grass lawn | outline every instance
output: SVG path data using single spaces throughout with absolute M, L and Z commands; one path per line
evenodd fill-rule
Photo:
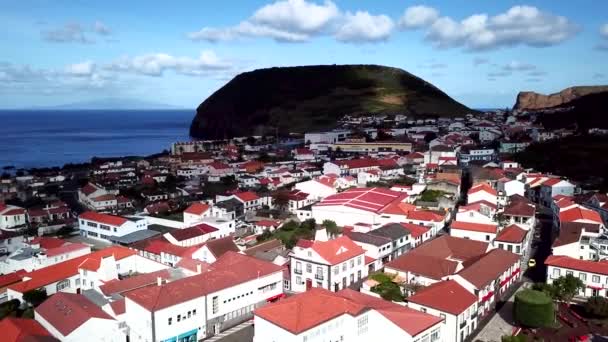
M 418 199 L 419 201 L 426 202 L 436 202 L 439 198 L 440 197 L 446 194 L 445 192 L 438 190 L 426 190 L 424 191 L 423 191 Z

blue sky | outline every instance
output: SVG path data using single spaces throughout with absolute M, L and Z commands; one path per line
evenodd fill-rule
M 262 67 L 321 64 L 380 64 L 402 68 L 431 82 L 459 101 L 476 108 L 511 106 L 520 89 L 549 93 L 571 85 L 608 84 L 608 2 L 593 0 L 565 1 L 495 1 L 473 0 L 425 1 L 322 1 L 293 0 L 271 1 L 64 1 L 60 0 L 12 1 L 4 0 L 0 17 L 0 108 L 16 108 L 62 104 L 112 97 L 131 98 L 193 108 L 238 73 Z

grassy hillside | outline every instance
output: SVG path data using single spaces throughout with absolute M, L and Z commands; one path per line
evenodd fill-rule
M 204 101 L 198 108 L 190 130 L 191 136 L 203 138 L 222 138 L 274 132 L 276 128 L 281 132 L 302 132 L 307 130 L 331 128 L 339 118 L 346 114 L 383 113 L 407 113 L 413 115 L 451 116 L 466 114 L 470 109 L 452 99 L 433 85 L 415 76 L 400 69 L 373 65 L 329 65 L 262 69 L 240 74 Z
M 526 167 L 531 167 L 540 171 L 549 172 L 570 178 L 581 182 L 586 188 L 593 189 L 600 189 L 604 191 L 608 191 L 608 150 L 608 137 L 600 136 L 573 136 L 565 138 L 531 145 L 524 151 L 515 155 L 514 159 L 522 164 Z

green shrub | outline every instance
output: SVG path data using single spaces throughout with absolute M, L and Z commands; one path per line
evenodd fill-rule
M 608 301 L 605 297 L 595 296 L 589 298 L 585 304 L 584 307 L 585 310 L 589 315 L 601 318 L 605 318 L 608 317 Z
M 526 289 L 519 292 L 515 295 L 514 308 L 514 316 L 517 323 L 526 327 L 535 328 L 551 326 L 554 322 L 555 316 L 553 303 L 550 297 L 544 293 L 539 291 L 528 289 Z
M 514 336 L 508 335 L 502 336 L 501 341 L 502 342 L 527 342 L 528 340 L 528 338 L 524 335 L 518 335 Z
M 371 288 L 371 291 L 376 293 L 380 295 L 385 300 L 401 302 L 404 301 L 404 297 L 398 284 L 391 282 L 385 282 L 377 285 Z

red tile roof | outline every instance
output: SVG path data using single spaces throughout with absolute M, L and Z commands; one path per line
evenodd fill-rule
M 310 248 L 318 254 L 322 258 L 332 265 L 338 264 L 360 255 L 364 255 L 365 251 L 362 247 L 353 242 L 348 236 L 340 236 L 338 238 L 326 241 L 314 241 Z
M 451 275 L 455 273 L 458 267 L 460 261 L 465 262 L 477 258 L 482 255 L 488 250 L 489 244 L 484 242 L 454 237 L 447 235 L 443 235 L 431 240 L 427 241 L 409 252 L 400 256 L 387 264 L 386 267 L 421 275 L 438 280 L 445 276 Z
M 211 252 L 216 259 L 220 257 L 226 253 L 231 251 L 234 252 L 240 252 L 240 250 L 236 244 L 234 243 L 233 236 L 230 235 L 225 237 L 216 239 L 208 240 L 205 244 L 206 248 Z
M 385 188 L 353 188 L 340 193 L 326 197 L 324 200 L 314 205 L 319 207 L 326 206 L 344 206 L 371 212 L 380 212 L 388 206 L 394 203 L 399 203 L 403 199 L 407 197 L 407 194 L 390 190 Z
M 113 320 L 113 318 L 105 312 L 98 306 L 82 295 L 59 292 L 49 298 L 35 309 L 36 314 L 41 316 L 52 326 L 64 336 L 69 336 L 75 330 L 92 318 L 97 318 L 102 319 Z
M 454 221 L 450 224 L 450 228 L 453 229 L 463 230 L 470 231 L 497 234 L 497 225 L 491 224 L 486 224 L 474 223 L 458 221 Z
M 214 263 L 210 265 L 208 272 L 181 279 L 158 286 L 150 286 L 125 293 L 125 297 L 135 302 L 150 311 L 160 310 L 187 301 L 227 288 L 268 275 L 278 272 L 282 274 L 283 267 L 278 265 L 234 252 L 227 252 Z
M 115 195 L 113 194 L 104 194 L 106 195 L 102 195 L 92 198 L 93 201 L 97 202 L 112 201 L 117 199 Z
M 528 232 L 524 229 L 517 225 L 513 224 L 500 231 L 495 240 L 496 241 L 510 243 L 522 243 L 524 240 Z
M 586 220 L 599 223 L 599 224 L 603 224 L 603 221 L 600 215 L 596 211 L 588 209 L 579 206 L 574 208 L 563 211 L 559 213 L 559 218 L 560 222 L 573 222 L 581 220 Z
M 85 194 L 87 196 L 91 195 L 93 193 L 98 190 L 98 188 L 90 183 L 87 183 L 82 189 L 81 187 L 81 192 Z
M 205 213 L 210 207 L 209 205 L 202 203 L 193 203 L 183 212 L 195 215 L 201 215 Z
M 504 210 L 504 215 L 512 216 L 529 217 L 534 217 L 536 209 L 534 205 L 521 201 L 516 201 L 518 202 L 513 202 L 508 205 Z
M 478 289 L 481 289 L 496 280 L 506 271 L 512 266 L 520 261 L 520 256 L 502 249 L 493 249 L 477 259 L 472 260 L 472 262 L 465 262 L 465 268 L 457 273 L 463 278 L 473 285 Z
M 121 315 L 125 313 L 126 311 L 126 302 L 124 298 L 123 299 L 117 300 L 110 303 L 111 308 L 115 315 Z
M 599 233 L 600 231 L 599 224 L 586 223 L 572 222 L 562 222 L 560 225 L 559 234 L 557 238 L 553 243 L 552 247 L 557 247 L 577 242 L 579 241 L 583 228 L 586 232 Z
M 459 315 L 477 302 L 477 297 L 453 280 L 448 280 L 439 282 L 424 288 L 418 291 L 414 294 L 408 297 L 407 301 L 455 315 Z
M 120 226 L 128 221 L 127 219 L 122 217 L 105 214 L 99 213 L 93 211 L 89 211 L 80 215 L 78 219 L 83 219 L 95 222 L 115 226 Z
M 11 216 L 24 215 L 26 212 L 26 210 L 22 208 L 12 208 L 14 209 L 10 209 L 1 213 L 0 215 L 7 216 Z
M 171 243 L 163 237 L 158 238 L 150 239 L 142 241 L 131 246 L 132 247 L 138 250 L 142 250 L 155 255 L 160 255 L 163 253 L 182 257 L 189 256 L 194 252 L 194 249 L 199 247 L 184 247 L 177 245 Z
M 361 159 L 340 160 L 335 162 L 338 166 L 350 169 L 365 168 L 380 166 L 380 162 L 376 159 L 370 158 L 363 158 Z
M 128 291 L 147 286 L 157 284 L 157 278 L 159 277 L 163 279 L 169 279 L 170 275 L 169 271 L 165 269 L 154 272 L 132 276 L 122 280 L 113 281 L 100 286 L 100 290 L 104 295 L 109 296 L 113 294 L 120 294 Z
M 56 264 L 24 274 L 30 279 L 9 286 L 9 288 L 17 292 L 23 293 L 47 285 L 66 279 L 77 274 L 80 265 L 87 259 L 94 260 L 100 260 L 105 257 L 113 256 L 117 261 L 136 254 L 136 252 L 127 248 L 118 246 L 112 246 L 102 250 Z
M 486 192 L 494 196 L 497 196 L 497 191 L 490 186 L 489 184 L 485 183 L 481 183 L 479 184 L 474 186 L 468 191 L 468 195 L 469 195 L 482 191 Z
M 54 341 L 58 341 L 39 323 L 33 319 L 29 319 L 10 317 L 5 317 L 0 323 L 0 330 L 2 333 L 2 341 L 7 342 L 28 342 L 45 341 L 49 342 Z
M 256 200 L 260 198 L 256 193 L 249 191 L 245 192 L 242 192 L 233 194 L 237 197 L 237 198 L 244 202 L 248 202 Z
M 416 224 L 404 223 L 400 223 L 404 228 L 410 232 L 411 236 L 415 239 L 421 236 L 430 230 L 430 228 L 429 227 L 421 226 Z
M 209 225 L 203 223 L 187 228 L 181 229 L 177 229 L 173 231 L 169 234 L 178 241 L 183 241 L 201 236 L 212 233 L 218 231 L 218 229 Z
M 23 277 L 27 272 L 22 269 L 15 272 L 10 273 L 2 275 L 0 275 L 0 288 L 2 288 L 15 283 L 21 282 L 21 281 Z
M 407 215 L 407 219 L 430 222 L 440 222 L 444 220 L 447 212 L 432 210 L 415 210 L 413 211 L 409 211 Z
M 557 256 L 551 255 L 546 259 L 545 264 L 548 266 L 552 266 L 569 269 L 593 273 L 603 275 L 608 275 L 608 262 L 602 262 L 587 260 L 582 260 L 573 258 L 566 256 Z
M 52 248 L 46 250 L 47 257 L 52 257 L 80 250 L 89 249 L 90 251 L 90 246 L 84 244 L 78 243 L 68 243 L 60 247 Z
M 302 333 L 343 315 L 349 315 L 355 317 L 369 310 L 374 310 L 410 335 L 415 336 L 440 322 L 440 318 L 352 290 L 347 289 L 334 293 L 318 287 L 256 310 L 255 315 L 295 334 Z

